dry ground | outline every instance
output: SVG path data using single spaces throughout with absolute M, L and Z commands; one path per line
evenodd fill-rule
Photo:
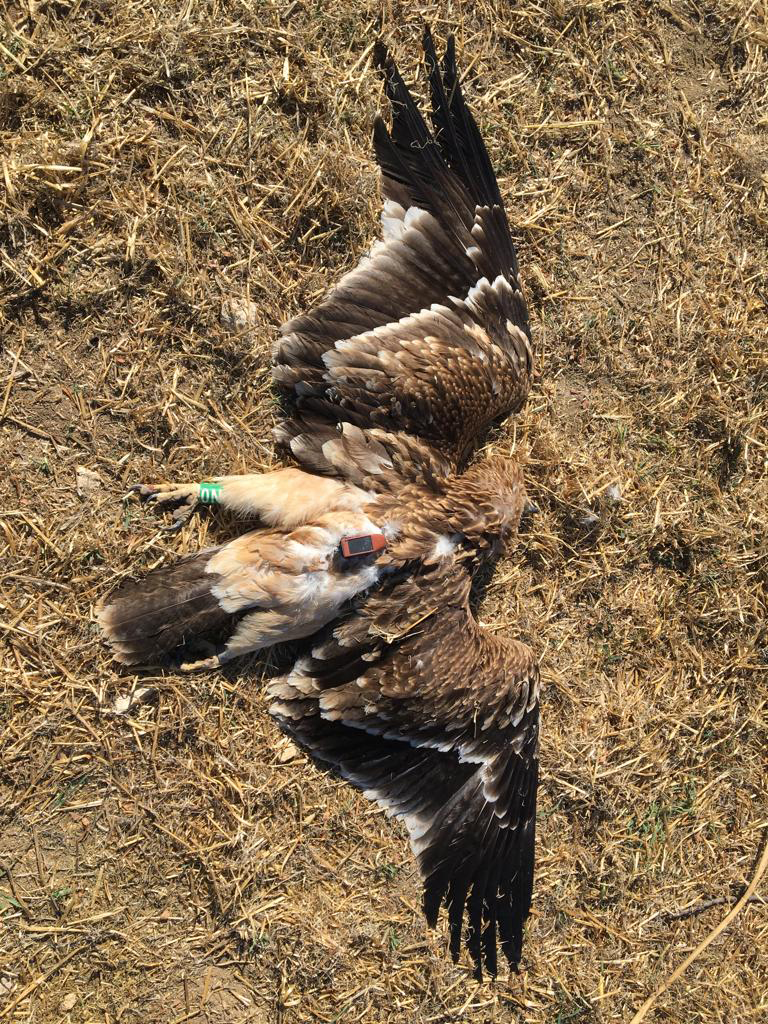
M 765 786 L 768 643 L 765 622 L 766 542 L 768 20 L 764 1 L 431 4 L 218 0 L 9 0 L 0 37 L 0 458 L 0 631 L 3 635 L 0 705 L 0 1019 L 24 1022 L 449 1022 L 527 1021 L 554 1024 L 623 1021 L 723 915 L 753 874 L 768 820 Z M 418 884 L 400 827 L 284 745 L 264 710 L 259 662 L 219 675 L 138 677 L 118 671 L 100 645 L 91 618 L 94 601 L 118 580 L 233 528 L 207 518 L 169 539 L 153 516 L 119 500 L 131 482 L 260 468 L 273 463 L 268 349 L 278 323 L 306 306 L 355 261 L 376 232 L 376 178 L 368 137 L 381 91 L 368 57 L 380 20 L 412 77 L 422 17 L 442 36 L 456 24 L 468 91 L 491 148 L 517 236 L 535 329 L 539 374 L 527 411 L 493 442 L 524 460 L 541 512 L 489 588 L 483 618 L 536 646 L 546 679 L 537 885 L 522 974 L 479 985 L 444 956 L 444 935 L 427 934 L 418 911 Z M 737 1023 L 763 1019 L 768 1009 L 768 907 L 754 901 L 650 1013 L 658 1021 Z M 237 331 L 220 318 L 223 300 L 249 305 L 251 324 Z M 122 716 L 111 710 L 137 684 L 150 691 Z

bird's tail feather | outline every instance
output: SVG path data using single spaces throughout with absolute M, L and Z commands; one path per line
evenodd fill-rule
M 216 631 L 231 621 L 233 616 L 222 609 L 212 590 L 220 578 L 218 574 L 207 572 L 206 568 L 216 549 L 208 549 L 169 565 L 158 568 L 139 581 L 125 582 L 97 611 L 97 619 L 118 660 L 126 664 L 146 664 L 155 662 L 195 636 Z

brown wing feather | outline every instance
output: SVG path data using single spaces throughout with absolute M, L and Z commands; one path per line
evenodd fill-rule
M 300 463 L 314 473 L 340 477 L 364 489 L 377 493 L 383 492 L 396 496 L 407 484 L 415 484 L 434 491 L 452 472 L 452 465 L 434 449 L 418 439 L 401 432 L 394 433 L 375 428 L 362 429 L 350 423 L 330 425 L 318 418 L 299 422 L 290 420 L 276 429 L 275 434 L 277 441 L 289 448 Z
M 385 203 L 382 218 L 383 238 L 315 309 L 286 324 L 274 354 L 274 377 L 295 402 L 296 414 L 280 429 L 283 441 L 308 432 L 309 422 L 349 422 L 363 429 L 401 430 L 435 447 L 456 466 L 461 466 L 491 422 L 522 407 L 529 389 L 532 362 L 528 316 L 517 277 L 517 261 L 497 183 L 488 155 L 459 87 L 452 40 L 440 71 L 430 36 L 426 32 L 424 41 L 436 136 L 429 131 L 386 48 L 377 46 L 376 55 L 392 110 L 391 130 L 379 119 L 375 124 L 374 145 L 381 170 Z M 313 453 L 304 449 L 297 453 L 299 460 Z
M 284 324 L 274 352 L 276 378 L 285 386 L 295 389 L 304 383 L 310 369 L 318 370 L 317 380 L 321 380 L 324 369 L 322 357 L 336 342 L 398 320 L 408 312 L 417 312 L 445 299 L 448 294 L 463 295 L 479 276 L 463 248 L 453 245 L 436 218 L 426 211 L 413 207 L 406 208 L 386 200 L 381 220 L 383 236 L 353 270 L 346 274 L 315 309 Z M 473 244 L 468 230 L 466 246 Z
M 465 941 L 480 974 L 483 965 L 496 974 L 497 933 L 507 959 L 515 966 L 520 960 L 523 928 L 531 903 L 538 757 L 538 670 L 529 648 L 484 634 L 468 608 L 469 578 L 458 566 L 444 566 L 430 573 L 392 582 L 371 596 L 287 676 L 271 684 L 272 710 L 282 725 L 313 753 L 407 825 L 424 883 L 424 910 L 430 925 L 435 923 L 441 904 L 448 908 L 452 955 L 458 957 L 464 917 L 469 925 Z
M 483 279 L 469 294 L 466 300 L 452 302 L 453 308 L 439 306 L 337 344 L 334 349 L 325 354 L 326 377 L 336 401 L 359 421 L 391 431 L 400 429 L 427 442 L 457 466 L 462 468 L 484 430 L 497 416 L 521 408 L 528 394 L 533 359 L 527 335 L 511 322 L 521 295 L 501 276 L 492 284 Z

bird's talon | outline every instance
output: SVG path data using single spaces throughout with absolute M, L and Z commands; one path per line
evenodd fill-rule
M 142 502 L 145 502 L 152 499 L 155 495 L 155 489 L 154 485 L 140 484 L 135 484 L 128 488 L 127 492 L 124 496 L 124 500 L 133 494 L 137 494 Z
M 192 515 L 199 504 L 198 491 L 198 485 L 192 484 L 136 484 L 129 489 L 128 494 L 136 493 L 144 504 L 151 503 L 158 507 L 177 504 L 179 506 L 173 513 L 174 522 L 160 528 L 167 532 L 174 532 L 180 529 Z
M 164 524 L 159 527 L 160 530 L 166 533 L 175 533 L 181 530 L 187 520 L 178 519 L 169 524 Z

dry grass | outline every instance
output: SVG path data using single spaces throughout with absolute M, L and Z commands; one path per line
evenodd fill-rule
M 121 675 L 100 646 L 90 616 L 94 601 L 120 577 L 197 546 L 227 526 L 200 520 L 171 540 L 121 496 L 130 482 L 260 468 L 273 462 L 268 351 L 277 323 L 306 306 L 355 261 L 376 230 L 376 177 L 368 137 L 381 92 L 368 60 L 381 5 L 316 2 L 10 0 L 0 38 L 0 328 L 0 440 L 4 470 L 0 484 L 1 756 L 0 1019 L 29 1022 L 354 1022 L 623 1021 L 715 925 L 752 875 L 768 818 L 765 783 L 768 709 L 766 608 L 767 224 L 768 26 L 764 2 L 457 3 L 416 9 L 385 0 L 385 32 L 412 73 L 422 16 L 441 34 L 456 23 L 470 97 L 489 142 L 516 230 L 534 320 L 540 375 L 524 417 L 493 442 L 525 459 L 541 513 L 489 588 L 484 619 L 536 645 L 546 676 L 537 888 L 522 974 L 477 987 L 466 964 L 452 966 L 418 914 L 418 884 L 401 831 L 348 788 L 320 774 L 281 740 L 263 708 L 260 663 L 197 678 Z M 768 1009 L 768 910 L 753 901 L 647 1018 L 690 1022 L 755 1022 Z M 234 332 L 219 319 L 223 299 L 252 302 L 252 324 Z M 109 711 L 136 684 L 151 690 L 123 716 Z M 75 491 L 79 464 L 100 475 L 86 499 Z

